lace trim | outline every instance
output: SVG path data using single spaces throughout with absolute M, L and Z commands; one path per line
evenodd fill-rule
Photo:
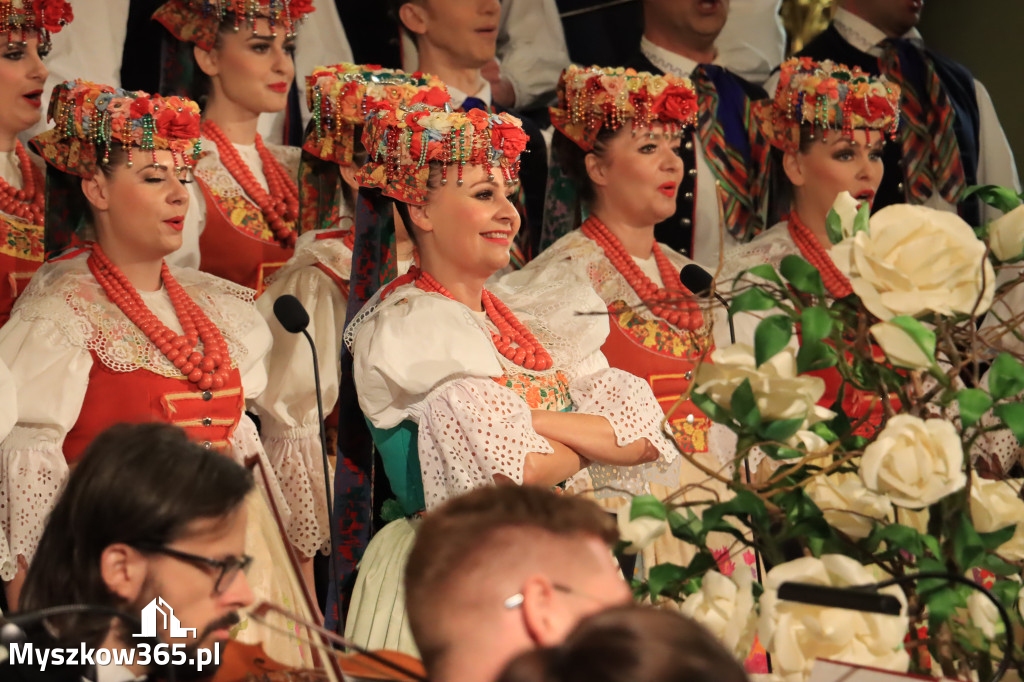
M 780 222 L 759 235 L 750 242 L 732 249 L 726 254 L 724 267 L 717 283 L 720 288 L 729 289 L 736 276 L 752 267 L 763 264 L 770 264 L 777 269 L 785 255 L 801 255 L 799 249 L 789 234 L 786 222 Z
M 94 352 L 101 363 L 113 371 L 128 372 L 143 369 L 165 377 L 177 377 L 181 374 L 135 325 L 113 304 L 88 270 L 84 254 L 73 259 L 45 264 L 39 269 L 15 306 L 11 317 L 27 323 L 44 323 L 48 339 L 56 345 L 86 348 Z M 242 340 L 261 320 L 254 307 L 252 290 L 195 270 L 172 268 L 172 273 L 186 291 L 218 327 L 227 341 L 233 367 L 240 366 L 248 351 Z
M 352 250 L 344 244 L 342 238 L 331 238 L 317 239 L 319 233 L 328 231 L 312 231 L 299 236 L 294 254 L 285 265 L 268 279 L 269 284 L 288 278 L 301 269 L 318 264 L 326 266 L 341 279 L 347 281 L 351 279 L 352 261 Z M 329 232 L 353 226 L 350 218 L 342 218 L 341 224 Z
M 264 439 L 264 444 L 268 458 L 276 475 L 282 493 L 291 511 L 291 520 L 287 533 L 294 546 L 307 557 L 312 557 L 319 551 L 324 551 L 330 548 L 330 521 L 328 516 L 319 431 L 318 427 L 299 427 L 288 432 L 286 437 Z M 333 471 L 328 471 L 328 478 L 333 481 Z
M 195 167 L 194 174 L 213 194 L 224 199 L 239 197 L 249 199 L 241 186 L 228 171 L 220 159 L 216 144 L 204 136 L 202 142 L 203 149 L 207 150 Z M 301 158 L 301 149 L 297 147 L 267 144 L 267 148 L 284 167 L 292 178 L 298 178 L 299 163 Z M 256 177 L 266 182 L 262 168 L 250 168 Z

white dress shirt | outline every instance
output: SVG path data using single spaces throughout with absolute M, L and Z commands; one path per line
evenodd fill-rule
M 780 15 L 782 0 L 731 0 L 727 22 L 715 42 L 719 57 L 718 63 L 747 80 L 758 85 L 764 84 L 773 70 L 779 66 L 785 58 L 786 34 Z

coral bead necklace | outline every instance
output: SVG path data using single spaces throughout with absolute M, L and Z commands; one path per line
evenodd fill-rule
M 94 244 L 86 264 L 108 297 L 149 339 L 176 368 L 201 390 L 222 388 L 229 377 L 230 359 L 227 344 L 219 330 L 172 276 L 165 262 L 161 266 L 161 278 L 183 331 L 180 336 L 168 327 L 148 308 L 135 288 L 119 268 L 110 261 L 98 244 Z M 203 346 L 203 354 L 194 350 L 201 339 Z
M 677 328 L 694 331 L 703 327 L 703 317 L 700 307 L 691 293 L 681 284 L 671 288 L 660 288 L 643 272 L 613 233 L 596 217 L 596 216 L 592 215 L 580 226 L 583 234 L 598 244 L 608 259 L 653 314 L 664 319 Z M 653 242 L 652 250 L 661 278 L 666 284 L 678 280 L 678 272 L 661 250 L 657 242 Z
M 485 312 L 498 331 L 491 333 L 492 340 L 499 353 L 512 362 L 528 370 L 543 371 L 551 368 L 553 363 L 552 358 L 529 329 L 519 321 L 511 310 L 495 296 L 484 288 L 481 300 Z M 453 300 L 454 296 L 430 274 L 414 266 L 406 277 L 415 280 L 416 286 L 425 291 L 438 293 Z
M 202 133 L 216 144 L 221 161 L 229 173 L 260 209 L 274 233 L 276 239 L 287 247 L 294 247 L 297 237 L 294 227 L 298 214 L 298 190 L 295 182 L 284 168 L 264 145 L 260 134 L 256 135 L 255 144 L 270 191 L 264 190 L 251 170 L 222 130 L 212 121 L 207 120 L 202 123 Z
M 838 268 L 815 236 L 803 222 L 795 211 L 791 211 L 788 220 L 788 229 L 791 237 L 805 259 L 819 271 L 827 291 L 836 298 L 845 298 L 853 293 L 850 281 Z
M 42 226 L 44 222 L 45 199 L 44 182 L 41 172 L 31 163 L 27 152 L 21 142 L 17 140 L 15 148 L 15 154 L 21 170 L 24 188 L 18 190 L 0 176 L 0 211 L 20 218 L 38 226 Z

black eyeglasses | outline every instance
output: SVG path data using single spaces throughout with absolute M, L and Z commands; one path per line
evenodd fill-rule
M 214 592 L 219 595 L 229 588 L 239 573 L 247 571 L 253 560 L 252 556 L 244 555 L 240 557 L 232 556 L 222 560 L 202 556 L 180 551 L 164 546 L 143 544 L 135 546 L 136 549 L 143 552 L 158 553 L 185 561 L 210 567 L 219 571 L 214 586 Z

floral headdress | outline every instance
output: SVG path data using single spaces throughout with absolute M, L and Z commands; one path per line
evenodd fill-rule
M 777 89 L 773 100 L 761 100 L 753 104 L 754 114 L 765 137 L 771 144 L 784 151 L 794 151 L 799 148 L 801 126 L 808 125 L 816 129 L 841 130 L 848 136 L 856 129 L 874 129 L 893 135 L 899 126 L 900 87 L 883 77 L 873 76 L 856 67 L 849 67 L 829 61 L 816 62 L 808 58 L 792 58 L 782 65 Z
M 50 34 L 59 32 L 62 28 L 73 20 L 73 13 L 70 4 L 64 0 L 0 0 L 0 32 L 7 34 L 8 43 L 12 41 L 12 33 L 36 31 L 39 35 L 40 43 L 47 46 L 50 42 Z
M 356 127 L 363 125 L 369 111 L 386 102 L 397 108 L 407 108 L 418 103 L 439 109 L 451 101 L 445 84 L 435 76 L 418 72 L 410 74 L 373 65 L 342 64 L 318 67 L 306 79 L 306 91 L 307 105 L 313 117 L 313 126 L 307 135 L 302 149 L 325 161 L 332 161 L 340 165 L 352 165 Z
M 602 129 L 618 130 L 626 121 L 631 121 L 634 128 L 649 127 L 654 123 L 661 123 L 680 132 L 683 127 L 694 124 L 697 110 L 697 97 L 690 79 L 670 75 L 659 75 L 620 68 L 579 67 L 571 64 L 562 74 L 558 86 L 558 106 L 550 108 L 552 124 L 585 151 L 590 151 Z
M 289 37 L 294 36 L 298 23 L 314 9 L 312 0 L 169 0 L 154 13 L 152 18 L 163 25 L 180 41 L 194 43 L 204 50 L 212 50 L 221 24 L 227 15 L 232 15 L 236 32 L 243 24 L 252 27 L 259 18 L 267 19 L 274 36 L 280 28 Z
M 385 195 L 414 205 L 426 202 L 430 161 L 442 164 L 442 185 L 448 181 L 448 165 L 457 165 L 458 183 L 462 183 L 463 168 L 467 164 L 499 167 L 506 181 L 518 179 L 519 156 L 525 150 L 528 138 L 518 119 L 506 113 L 494 114 L 478 109 L 463 113 L 431 109 L 423 105 L 414 105 L 409 108 L 396 108 L 386 104 L 370 112 L 365 123 L 362 140 L 370 158 L 358 175 L 361 186 L 382 189 Z
M 171 150 L 176 167 L 191 167 L 198 158 L 200 150 L 200 110 L 196 103 L 186 98 L 149 95 L 141 91 L 130 91 L 80 80 L 72 80 L 56 85 L 51 96 L 48 119 L 54 121 L 55 127 L 31 139 L 31 143 L 49 164 L 62 171 L 84 177 L 95 175 L 98 163 L 106 163 L 111 146 L 118 145 L 127 152 L 130 165 L 134 148 L 146 151 Z M 105 158 L 97 159 L 98 145 L 104 145 Z

